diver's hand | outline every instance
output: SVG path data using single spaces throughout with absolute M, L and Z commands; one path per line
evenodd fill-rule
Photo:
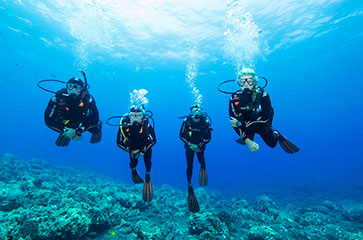
M 247 138 L 245 141 L 245 142 L 250 150 L 253 152 L 259 150 L 259 145 L 255 142 Z
M 240 122 L 235 118 L 231 117 L 230 122 L 233 128 L 234 127 L 238 127 L 237 123 Z
M 201 152 L 200 148 L 197 146 L 199 145 L 188 143 L 189 148 L 193 151 L 196 152 Z
M 139 158 L 140 156 L 140 150 L 134 150 L 130 152 L 131 157 L 134 158 Z
M 76 130 L 72 128 L 69 128 L 65 127 L 64 129 L 64 133 L 62 134 L 64 137 L 72 139 L 76 136 L 77 136 L 76 134 Z
M 78 141 L 82 139 L 83 137 L 84 136 L 75 135 L 72 139 L 76 141 Z

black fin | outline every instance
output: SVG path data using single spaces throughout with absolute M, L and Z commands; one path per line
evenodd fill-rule
M 146 202 L 150 202 L 152 200 L 153 196 L 152 184 L 151 182 L 150 175 L 148 174 L 146 174 L 145 179 L 143 190 L 143 200 Z
M 71 139 L 70 138 L 66 138 L 66 137 L 62 135 L 64 134 L 60 134 L 57 139 L 55 143 L 57 146 L 64 147 L 69 145 Z
M 206 168 L 202 168 L 201 166 L 199 174 L 199 182 L 200 186 L 207 186 L 208 182 L 208 177 L 207 173 Z
M 193 187 L 189 186 L 188 189 L 188 203 L 189 211 L 193 213 L 199 212 L 200 209 L 199 206 L 198 202 L 193 190 Z
M 284 136 L 280 133 L 279 134 L 278 140 L 280 145 L 285 152 L 290 154 L 298 152 L 300 149 L 295 145 L 291 142 Z
M 132 181 L 136 184 L 144 183 L 144 181 L 139 175 L 136 169 L 132 170 Z

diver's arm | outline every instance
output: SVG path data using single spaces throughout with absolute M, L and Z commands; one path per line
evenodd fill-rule
M 246 125 L 243 117 L 242 114 L 237 114 L 236 106 L 240 105 L 239 104 L 239 99 L 237 94 L 233 94 L 231 98 L 229 104 L 229 109 L 230 121 L 232 126 L 234 130 L 240 137 L 240 138 L 244 138 L 245 134 Z
M 155 132 L 153 127 L 148 123 L 148 133 L 149 131 L 148 141 L 146 145 L 145 145 L 141 151 L 144 153 L 154 145 L 156 144 L 156 137 Z
M 234 128 L 244 129 L 245 128 L 245 124 L 243 115 L 237 111 L 237 106 L 240 104 L 238 95 L 237 94 L 233 94 L 229 102 L 229 112 L 231 124 Z
M 125 140 L 124 137 L 121 132 L 121 131 L 120 127 L 117 134 L 117 140 L 116 142 L 118 147 L 119 147 L 123 150 L 127 152 L 131 151 L 129 149 L 129 147 L 125 144 Z
M 180 139 L 186 144 L 188 144 L 187 135 L 186 126 L 187 118 L 185 118 L 181 127 L 179 135 Z
M 154 139 L 152 141 L 152 145 L 155 145 L 156 143 L 156 136 L 154 128 L 149 124 L 149 128 L 150 136 Z
M 208 120 L 205 120 L 205 125 L 203 129 L 203 136 L 202 140 L 198 145 L 198 146 L 201 150 L 206 144 L 210 142 L 211 138 L 211 127 Z
M 237 105 L 240 103 L 236 102 L 236 99 L 234 99 L 233 95 L 230 99 L 229 104 L 229 116 L 232 118 L 236 118 L 236 119 L 238 118 L 235 107 L 236 103 Z
M 261 101 L 261 108 L 262 108 L 261 112 L 262 118 L 261 120 L 270 120 L 268 121 L 272 122 L 273 114 L 273 110 L 270 99 L 269 94 L 268 96 L 267 92 L 263 92 L 262 98 Z
M 98 125 L 99 119 L 99 113 L 97 108 L 96 105 L 95 99 L 90 95 L 89 99 L 88 108 L 85 119 L 83 123 L 84 131 L 85 131 Z
M 63 132 L 64 125 L 60 122 L 57 122 L 56 119 L 56 115 L 57 111 L 60 111 L 57 108 L 57 97 L 55 96 L 53 96 L 49 102 L 44 114 L 45 124 L 50 128 L 60 133 L 64 133 Z

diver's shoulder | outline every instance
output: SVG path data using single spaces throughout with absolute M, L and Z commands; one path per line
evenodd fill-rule
M 88 92 L 87 91 L 85 96 L 87 97 L 87 98 L 89 102 L 90 103 L 95 101 L 95 98 Z
M 56 95 L 63 94 L 67 94 L 67 89 L 65 88 L 63 88 L 59 90 L 56 92 Z
M 231 98 L 233 99 L 233 98 L 237 97 L 242 94 L 242 90 L 239 90 L 235 91 L 235 92 L 231 94 Z
M 191 122 L 192 120 L 192 119 L 191 115 L 189 115 L 184 118 L 184 122 Z
M 266 97 L 270 94 L 266 93 L 268 92 L 266 91 L 262 88 L 258 87 L 260 88 L 258 89 L 262 96 L 262 97 Z
M 61 88 L 63 89 L 58 90 L 55 94 L 51 99 L 52 101 L 56 103 L 57 102 L 61 99 L 65 97 L 67 93 L 67 92 L 66 88 Z
M 123 117 L 121 123 L 122 125 L 126 125 L 130 124 L 131 121 L 129 117 L 128 116 L 124 116 L 126 117 Z

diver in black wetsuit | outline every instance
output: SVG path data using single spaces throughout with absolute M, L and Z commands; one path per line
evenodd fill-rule
M 196 153 L 198 160 L 201 165 L 199 175 L 199 182 L 201 186 L 206 186 L 208 182 L 204 153 L 206 146 L 206 144 L 210 142 L 211 138 L 211 127 L 209 122 L 204 114 L 203 114 L 201 105 L 195 104 L 190 108 L 191 112 L 184 120 L 180 130 L 180 139 L 184 142 L 186 151 L 187 167 L 186 171 L 188 184 L 188 200 L 189 210 L 192 212 L 199 212 L 199 205 L 195 196 L 194 193 L 191 181 L 193 168 L 193 164 L 194 154 Z
M 132 179 L 135 184 L 144 183 L 143 198 L 145 202 L 151 201 L 152 197 L 152 188 L 150 175 L 151 167 L 152 147 L 156 142 L 156 138 L 155 134 L 154 129 L 149 122 L 147 117 L 145 115 L 145 109 L 141 107 L 132 106 L 129 113 L 124 115 L 121 121 L 121 125 L 118 131 L 117 138 L 117 145 L 123 150 L 129 153 L 130 161 L 129 165 L 132 171 Z M 145 182 L 139 175 L 136 169 L 138 162 L 138 158 L 143 156 L 146 170 L 145 177 Z
M 246 144 L 251 151 L 256 151 L 259 149 L 259 145 L 253 140 L 256 133 L 260 135 L 264 141 L 268 146 L 274 148 L 278 141 L 286 153 L 294 153 L 299 151 L 299 148 L 289 141 L 280 133 L 276 130 L 273 129 L 272 124 L 274 113 L 269 96 L 263 88 L 257 86 L 257 79 L 254 70 L 250 69 L 242 69 L 238 75 L 237 82 L 241 89 L 232 94 L 229 104 L 229 112 L 231 124 L 240 138 L 235 141 L 241 144 Z
M 56 141 L 56 146 L 67 146 L 71 139 L 76 140 L 81 140 L 83 132 L 88 131 L 93 134 L 90 140 L 91 143 L 97 143 L 101 141 L 102 133 L 102 123 L 99 119 L 99 113 L 96 106 L 95 100 L 88 92 L 84 86 L 83 82 L 78 78 L 71 78 L 67 83 L 67 87 L 56 92 L 49 102 L 44 114 L 45 122 L 47 126 L 60 134 Z

